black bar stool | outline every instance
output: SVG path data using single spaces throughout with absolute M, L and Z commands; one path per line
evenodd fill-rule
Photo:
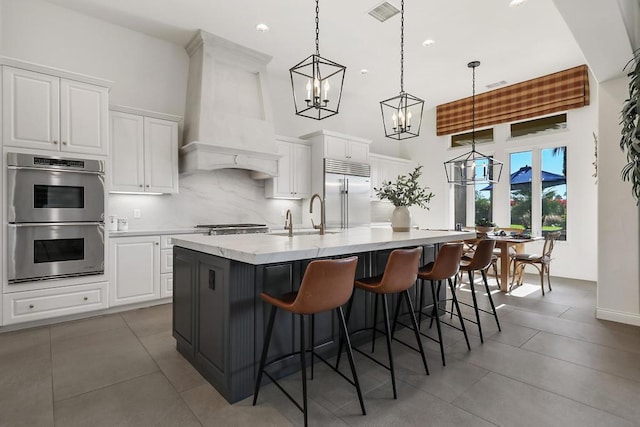
M 431 324 L 435 320 L 438 336 L 438 340 L 421 332 L 420 334 L 434 341 L 439 343 L 441 354 L 442 364 L 446 366 L 442 333 L 441 328 L 441 323 L 462 331 L 464 335 L 468 349 L 470 349 L 470 345 L 465 327 L 464 322 L 455 293 L 455 286 L 451 278 L 457 276 L 463 251 L 463 243 L 453 243 L 443 245 L 439 250 L 435 262 L 428 264 L 420 269 L 418 273 L 418 277 L 421 281 L 419 305 L 418 324 L 421 325 L 424 303 L 425 282 L 429 280 L 433 302 L 431 313 L 423 313 L 431 318 Z M 444 321 L 440 320 L 440 301 L 438 297 L 441 289 L 442 280 L 447 280 L 452 296 L 452 303 L 456 310 L 460 323 L 460 327 Z M 445 301 L 445 313 L 450 312 L 446 310 L 446 298 Z
M 379 276 L 355 280 L 355 287 L 375 294 L 373 327 L 368 329 L 372 329 L 373 333 L 372 342 L 372 354 L 374 349 L 376 331 L 381 332 L 376 328 L 377 318 L 378 297 L 382 299 L 383 306 L 386 342 L 389 362 L 389 367 L 357 348 L 353 349 L 391 372 L 393 392 L 393 398 L 397 398 L 396 384 L 391 343 L 393 332 L 390 327 L 388 300 L 387 295 L 397 293 L 399 296 L 394 317 L 397 318 L 403 298 L 409 307 L 409 312 L 418 347 L 417 349 L 401 341 L 396 340 L 420 353 L 426 374 L 429 374 L 426 358 L 420 337 L 414 310 L 408 290 L 416 281 L 422 250 L 422 246 L 411 249 L 397 249 L 391 252 L 383 274 Z M 353 299 L 352 295 L 347 310 L 347 322 L 350 315 Z M 340 362 L 342 343 L 340 343 L 336 369 Z
M 348 258 L 332 260 L 318 260 L 310 262 L 304 274 L 299 291 L 286 294 L 280 297 L 274 297 L 263 292 L 259 295 L 264 301 L 272 305 L 256 381 L 253 405 L 256 405 L 263 372 L 303 413 L 305 426 L 308 424 L 307 397 L 306 351 L 309 351 L 329 366 L 350 383 L 355 386 L 363 415 L 366 415 L 363 399 L 355 367 L 351 345 L 342 308 L 352 295 L 357 261 L 357 256 Z M 303 401 L 302 406 L 266 371 L 265 367 L 292 355 L 288 354 L 271 361 L 267 365 L 266 360 L 276 314 L 278 308 L 296 314 L 300 315 L 300 357 L 302 376 Z M 315 353 L 313 340 L 310 351 L 305 348 L 305 334 L 304 315 L 312 315 L 335 309 L 338 316 L 342 336 L 339 343 L 346 341 L 348 357 L 353 377 L 352 381 L 330 364 L 321 356 Z
M 482 239 L 477 244 L 473 257 L 469 260 L 462 259 L 460 263 L 460 269 L 462 272 L 466 271 L 469 278 L 474 311 L 475 311 L 476 321 L 469 319 L 465 319 L 477 324 L 481 342 L 484 342 L 479 314 L 480 311 L 494 316 L 499 332 L 501 328 L 495 307 L 488 284 L 486 271 L 490 266 L 492 261 L 493 251 L 495 247 L 495 240 L 489 239 Z M 482 276 L 491 307 L 491 311 L 480 309 L 478 307 L 474 283 L 474 271 L 480 271 Z M 471 305 L 461 302 L 463 304 L 471 307 Z

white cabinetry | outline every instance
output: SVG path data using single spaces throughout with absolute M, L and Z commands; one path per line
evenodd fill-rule
M 373 153 L 369 153 L 369 160 L 371 168 L 371 200 L 379 200 L 374 189 L 374 188 L 379 188 L 383 182 L 390 181 L 395 181 L 399 175 L 406 175 L 414 170 L 414 165 L 412 161 L 406 159 L 381 155 Z
M 325 155 L 324 157 L 333 159 L 364 163 L 368 163 L 369 153 L 369 146 L 370 142 L 352 137 L 331 135 L 327 133 L 324 137 L 324 143 Z
M 37 290 L 10 293 L 4 295 L 3 308 L 3 324 L 7 325 L 22 322 L 37 320 L 104 309 L 108 308 L 108 282 L 103 282 Z
M 135 114 L 130 111 L 140 111 L 124 107 L 113 107 L 110 113 L 111 135 L 111 176 L 110 191 L 135 192 L 178 193 L 178 127 L 179 117 L 163 115 L 159 118 L 157 113 Z
M 91 84 L 24 69 L 3 66 L 3 144 L 9 146 L 88 154 L 106 155 L 108 151 L 108 87 Z
M 277 137 L 276 143 L 278 150 L 278 154 L 282 156 L 278 162 L 278 176 L 265 182 L 265 197 L 270 198 L 289 198 L 298 199 L 310 197 L 311 185 L 311 147 L 309 142 L 300 139 L 283 137 Z
M 120 237 L 110 239 L 110 281 L 111 285 L 110 300 L 110 305 L 114 306 L 157 299 L 160 298 L 160 236 L 137 236 L 135 237 Z

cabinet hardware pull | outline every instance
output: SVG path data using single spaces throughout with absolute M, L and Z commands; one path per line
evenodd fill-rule
M 83 300 L 86 301 L 88 300 L 88 297 L 84 296 L 86 297 L 83 297 Z
M 55 145 L 59 144 L 58 143 L 58 141 L 54 140 L 53 143 Z
M 63 145 L 67 145 L 67 142 L 65 141 L 62 142 Z
M 150 186 L 151 185 L 147 184 L 146 187 L 149 188 Z
M 142 188 L 143 186 L 144 185 L 140 184 L 139 187 Z
M 213 270 L 209 270 L 209 277 L 208 284 L 210 289 L 215 291 L 215 271 Z
M 31 303 L 29 306 L 30 309 L 33 309 L 34 307 L 33 303 L 32 305 Z
M 156 247 L 158 245 L 160 244 L 157 242 L 155 242 Z

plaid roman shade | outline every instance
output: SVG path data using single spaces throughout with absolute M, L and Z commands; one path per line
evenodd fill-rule
M 588 70 L 586 64 L 576 67 L 491 91 L 476 95 L 475 127 L 480 128 L 496 124 L 516 121 L 589 105 L 589 89 Z M 440 105 L 436 107 L 437 121 L 437 136 L 456 133 L 472 129 L 472 96 L 463 99 Z

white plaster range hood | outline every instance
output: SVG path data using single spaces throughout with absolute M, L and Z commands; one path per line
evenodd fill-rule
M 272 57 L 201 30 L 185 47 L 190 57 L 184 135 L 184 144 L 180 150 L 181 172 L 235 168 L 251 170 L 253 178 L 266 178 L 278 175 L 278 160 L 281 156 L 277 153 L 271 103 L 267 87 L 266 66 Z

